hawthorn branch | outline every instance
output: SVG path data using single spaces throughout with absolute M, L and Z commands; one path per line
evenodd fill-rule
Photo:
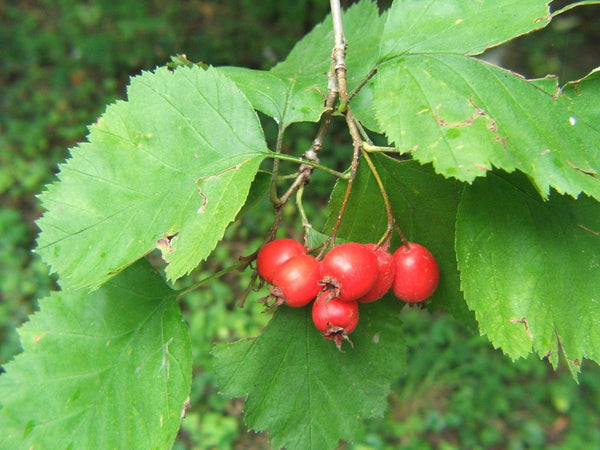
M 332 19 L 334 34 L 334 46 L 332 52 L 332 63 L 339 92 L 339 97 L 341 105 L 345 105 L 344 109 L 339 111 L 344 115 L 353 143 L 353 155 L 348 182 L 342 203 L 336 221 L 326 242 L 319 256 L 324 253 L 330 244 L 334 243 L 340 225 L 343 217 L 357 172 L 362 144 L 362 139 L 354 117 L 348 103 L 348 99 L 346 73 L 347 71 L 345 59 L 346 53 L 346 43 L 344 35 L 341 13 L 340 0 L 330 0 L 332 15 Z
M 320 126 L 310 147 L 303 155 L 304 162 L 301 162 L 296 177 L 292 183 L 281 197 L 277 197 L 276 184 L 278 177 L 278 160 L 292 160 L 295 162 L 300 162 L 298 159 L 281 154 L 281 150 L 283 139 L 283 129 L 280 128 L 277 140 L 277 148 L 274 156 L 275 162 L 270 192 L 271 194 L 271 199 L 276 211 L 275 218 L 265 242 L 268 242 L 274 238 L 282 220 L 284 207 L 293 195 L 308 184 L 314 168 L 317 167 L 341 178 L 346 178 L 346 175 L 330 169 L 328 170 L 321 165 L 318 156 L 323 147 L 323 144 L 331 123 L 331 119 L 339 93 L 339 89 L 335 72 L 334 64 L 332 63 L 328 75 L 328 94 L 325 100 L 324 110 L 320 119 Z M 259 250 L 245 258 L 249 262 L 255 259 Z
M 271 229 L 269 240 L 273 238 L 281 221 L 283 208 L 289 199 L 301 188 L 308 184 L 313 171 L 314 167 L 318 167 L 322 168 L 318 156 L 323 147 L 323 143 L 330 126 L 332 116 L 340 91 L 338 81 L 336 65 L 333 61 L 328 74 L 328 94 L 325 101 L 324 111 L 321 117 L 319 128 L 310 148 L 303 154 L 303 158 L 308 162 L 305 164 L 301 164 L 298 169 L 298 173 L 295 179 L 284 194 L 274 202 L 277 211 L 275 221 Z M 338 19 L 341 24 L 341 11 L 338 1 L 337 9 Z M 329 172 L 337 176 L 342 174 Z
M 276 215 L 269 234 L 265 242 L 272 240 L 274 238 L 282 218 L 283 209 L 291 197 L 301 188 L 308 184 L 314 168 L 318 167 L 336 176 L 340 176 L 345 177 L 345 175 L 331 169 L 327 170 L 321 165 L 317 154 L 322 150 L 324 140 L 329 128 L 335 104 L 338 94 L 337 83 L 332 83 L 330 75 L 328 83 L 328 95 L 326 99 L 324 111 L 321 117 L 319 128 L 310 148 L 302 155 L 305 161 L 300 164 L 297 175 L 292 183 L 281 197 L 277 197 L 275 185 L 278 173 L 274 171 L 272 180 L 271 191 L 271 200 L 276 210 Z M 284 155 L 279 151 L 277 151 L 273 157 L 277 163 L 280 160 L 294 160 L 294 162 L 299 162 L 295 158 Z M 283 138 L 283 133 L 278 134 L 278 150 Z M 274 169 L 278 169 L 278 165 L 274 165 Z
M 344 36 L 340 2 L 339 0 L 330 0 L 332 19 L 334 34 L 334 46 L 332 52 L 332 62 L 338 86 L 340 100 L 343 104 L 347 98 L 346 73 L 346 61 L 345 63 L 346 45 L 345 36 Z
M 284 159 L 281 154 L 281 149 L 283 130 L 279 130 L 273 175 L 271 187 L 271 199 L 276 211 L 275 218 L 265 243 L 273 239 L 282 220 L 283 210 L 290 198 L 305 186 L 309 181 L 315 166 L 320 166 L 318 155 L 322 149 L 324 140 L 330 126 L 331 120 L 338 98 L 343 102 L 347 101 L 346 72 L 345 54 L 346 48 L 341 15 L 341 8 L 339 0 L 330 0 L 331 5 L 335 42 L 332 54 L 332 61 L 328 75 L 328 94 L 325 101 L 324 111 L 320 120 L 320 126 L 310 148 L 302 155 L 306 162 L 299 165 L 297 176 L 283 195 L 277 197 L 276 186 L 278 171 L 278 159 Z M 348 186 L 344 201 L 337 221 L 333 231 L 328 240 L 327 244 L 334 240 L 346 206 L 352 184 L 356 174 L 361 146 L 360 134 L 357 129 L 351 112 L 347 109 L 344 113 L 348 124 L 352 123 L 353 128 L 350 132 L 353 138 L 354 148 L 350 174 L 342 177 L 348 179 Z M 256 252 L 244 259 L 250 263 L 256 256 Z M 341 174 L 335 173 L 336 177 Z
M 351 164 L 348 182 L 336 221 L 321 253 L 323 253 L 329 245 L 335 242 L 335 239 L 344 214 L 358 169 L 360 153 L 362 146 L 362 141 L 353 115 L 348 108 L 344 114 L 353 142 L 353 156 Z

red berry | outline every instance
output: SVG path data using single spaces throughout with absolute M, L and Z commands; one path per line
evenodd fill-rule
M 271 241 L 261 248 L 257 256 L 257 269 L 262 278 L 273 285 L 273 279 L 276 273 L 282 265 L 291 258 L 298 255 L 305 254 L 306 250 L 302 244 L 292 239 L 283 238 Z
M 414 303 L 423 301 L 434 293 L 437 287 L 439 279 L 439 267 L 434 257 L 427 248 L 415 243 L 407 243 L 394 252 L 393 257 L 395 268 L 395 275 L 392 287 L 393 291 L 397 297 L 405 301 Z
M 386 294 L 391 287 L 394 280 L 395 271 L 395 267 L 392 254 L 388 252 L 386 248 L 372 244 L 365 244 L 365 247 L 373 251 L 377 258 L 378 268 L 378 275 L 374 285 L 369 292 L 357 300 L 361 303 L 367 303 L 376 301 Z
M 340 351 L 342 340 L 346 340 L 352 344 L 347 335 L 356 329 L 359 317 L 359 311 L 357 302 L 342 301 L 337 298 L 332 298 L 327 293 L 314 300 L 312 311 L 312 317 L 315 325 L 325 338 L 333 340 Z
M 369 292 L 375 283 L 378 275 L 378 267 L 377 258 L 373 252 L 363 244 L 355 243 L 344 243 L 333 248 L 322 260 L 322 284 L 326 286 L 326 290 L 332 291 L 334 297 L 342 301 L 355 301 Z
M 311 255 L 304 254 L 292 257 L 281 266 L 276 273 L 273 281 L 274 287 L 271 291 L 274 296 L 278 298 L 276 304 L 286 303 L 289 307 L 301 307 L 306 305 L 315 298 L 322 288 L 319 282 L 321 277 L 320 266 L 319 262 Z

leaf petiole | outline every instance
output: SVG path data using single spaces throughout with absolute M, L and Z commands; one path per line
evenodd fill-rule
M 378 146 L 366 142 L 362 142 L 362 147 L 365 152 L 372 153 L 376 153 L 380 152 L 387 153 L 396 153 L 403 154 L 409 152 L 396 147 Z
M 269 158 L 291 162 L 299 164 L 303 164 L 323 171 L 332 175 L 338 178 L 344 179 L 348 179 L 349 175 L 335 170 L 321 164 L 304 158 L 278 153 L 268 154 L 265 157 Z
M 181 290 L 177 292 L 176 299 L 179 300 L 185 295 L 199 288 L 205 284 L 226 274 L 232 271 L 237 270 L 244 269 L 249 265 L 249 261 L 245 259 L 241 259 L 240 261 L 232 265 L 212 274 L 189 287 Z

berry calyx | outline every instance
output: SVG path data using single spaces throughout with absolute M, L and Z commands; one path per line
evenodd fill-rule
M 306 254 L 306 250 L 302 244 L 292 239 L 284 238 L 271 241 L 264 245 L 260 250 L 257 256 L 257 268 L 259 275 L 269 283 L 273 284 L 274 277 L 281 266 L 291 258 L 302 254 Z
M 325 287 L 323 291 L 333 293 L 329 297 L 335 297 L 341 301 L 355 301 L 369 292 L 377 280 L 378 272 L 378 265 L 377 258 L 373 251 L 368 248 L 363 244 L 355 243 L 344 243 L 333 248 L 326 254 L 321 263 L 323 277 L 321 282 Z
M 284 303 L 291 307 L 301 307 L 306 305 L 315 298 L 322 288 L 319 282 L 321 277 L 320 264 L 313 256 L 306 254 L 302 254 L 293 257 L 280 266 L 272 281 L 274 286 L 271 290 L 271 294 L 276 298 L 275 305 L 283 304 Z
M 436 289 L 439 281 L 439 267 L 436 260 L 429 250 L 419 244 L 413 243 L 407 243 L 396 250 L 393 255 L 395 270 L 395 275 L 392 287 L 393 292 L 399 298 L 407 302 L 414 303 L 423 301 L 432 295 Z
M 395 267 L 392 254 L 385 248 L 376 244 L 365 244 L 365 247 L 371 250 L 375 255 L 377 259 L 378 271 L 378 276 L 372 288 L 363 296 L 356 300 L 360 303 L 368 303 L 373 302 L 379 299 L 388 292 L 392 285 L 395 275 Z
M 352 342 L 347 336 L 357 327 L 359 316 L 358 302 L 343 301 L 338 298 L 331 298 L 328 293 L 317 298 L 313 304 L 312 313 L 312 318 L 316 327 L 326 339 L 333 340 L 340 351 L 343 339 L 347 341 L 353 346 Z

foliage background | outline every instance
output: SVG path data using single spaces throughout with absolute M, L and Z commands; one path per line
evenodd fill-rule
M 328 14 L 328 3 L 309 0 L 286 2 L 267 0 L 169 2 L 48 0 L 44 2 L 10 1 L 0 4 L 0 156 L 0 366 L 21 350 L 15 330 L 36 307 L 36 300 L 55 288 L 45 266 L 30 252 L 37 232 L 33 221 L 42 213 L 34 197 L 52 178 L 57 163 L 67 157 L 67 149 L 85 138 L 87 126 L 103 112 L 105 105 L 123 96 L 129 76 L 168 62 L 170 56 L 183 52 L 193 61 L 267 69 L 285 56 L 295 42 Z M 356 442 L 343 446 L 358 449 L 401 448 L 567 448 L 600 447 L 600 368 L 589 363 L 576 386 L 566 371 L 553 372 L 549 366 L 534 357 L 514 363 L 446 315 L 432 316 L 412 308 L 402 314 L 410 337 L 409 372 L 398 378 L 386 418 L 369 422 Z M 191 329 L 194 355 L 194 381 L 190 408 L 175 448 L 261 448 L 267 445 L 266 437 L 245 432 L 241 401 L 227 401 L 219 396 L 211 373 L 209 352 L 212 342 L 257 334 L 267 318 L 252 300 L 241 310 L 235 302 L 248 283 L 249 273 L 215 281 L 209 288 L 189 294 L 181 305 Z M 555 73 L 564 81 L 580 78 L 600 62 L 600 11 L 592 7 L 580 8 L 555 20 L 546 30 L 518 39 L 486 56 L 531 78 Z M 267 216 L 256 213 L 233 225 L 212 258 L 194 273 L 188 283 L 214 272 L 239 256 L 256 249 L 270 222 Z M 332 182 L 316 175 L 311 182 L 308 214 L 317 226 L 325 220 L 322 214 Z M 309 146 L 315 124 L 295 124 L 286 135 L 285 148 L 298 154 Z M 333 132 L 326 145 L 332 156 L 338 147 L 349 144 L 344 135 Z M 286 211 L 291 236 L 298 233 L 296 210 Z M 336 166 L 335 157 L 323 155 L 325 164 Z M 267 136 L 273 125 L 265 122 Z M 381 8 L 391 2 L 380 1 Z

